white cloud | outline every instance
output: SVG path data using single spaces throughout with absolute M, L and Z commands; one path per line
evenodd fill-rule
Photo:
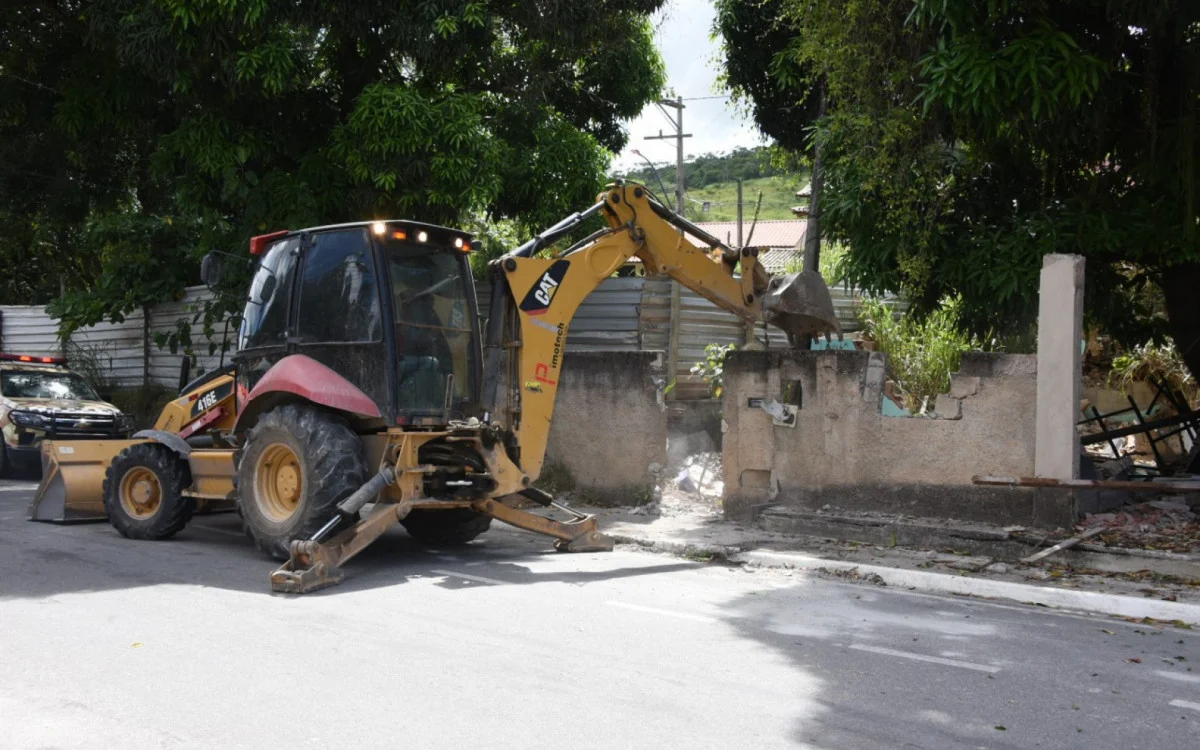
M 666 64 L 668 87 L 685 98 L 684 131 L 694 136 L 685 140 L 685 155 L 727 151 L 736 147 L 750 147 L 764 142 L 752 121 L 739 115 L 728 100 L 724 98 L 688 100 L 693 97 L 709 97 L 724 94 L 715 87 L 720 68 L 716 59 L 719 53 L 718 42 L 710 38 L 716 11 L 711 0 L 671 0 L 654 18 L 657 42 Z M 651 104 L 636 118 L 627 124 L 631 138 L 625 150 L 613 161 L 616 170 L 635 168 L 644 162 L 630 151 L 638 149 L 655 163 L 673 162 L 675 158 L 674 140 L 645 141 L 646 136 L 672 132 L 673 128 L 655 105 Z

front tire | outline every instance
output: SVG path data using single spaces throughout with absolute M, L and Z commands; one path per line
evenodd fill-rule
M 412 510 L 401 522 L 410 536 L 419 542 L 432 545 L 459 545 L 466 544 L 485 532 L 490 526 L 492 517 L 469 508 L 456 508 L 438 509 L 418 508 Z
M 191 483 L 190 473 L 185 462 L 163 445 L 152 443 L 140 443 L 127 448 L 116 457 L 107 469 L 103 485 L 103 502 L 111 525 L 126 538 L 157 541 L 171 538 L 186 526 L 195 511 L 195 500 L 182 494 Z
M 4 444 L 2 439 L 0 439 L 0 479 L 5 479 L 10 477 L 11 469 L 10 470 L 11 465 L 7 457 L 7 446 Z
M 333 517 L 335 506 L 367 481 L 367 467 L 362 442 L 344 420 L 328 412 L 306 405 L 289 404 L 267 411 L 249 433 L 237 467 L 238 507 L 246 533 L 264 553 L 281 560 L 288 558 L 291 541 L 310 537 Z

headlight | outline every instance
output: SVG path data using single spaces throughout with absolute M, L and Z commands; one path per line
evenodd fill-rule
M 125 414 L 118 414 L 115 419 L 118 432 L 123 433 L 132 433 L 136 428 L 136 421 L 132 416 Z
M 51 422 L 51 418 L 41 414 L 31 412 L 15 411 L 11 411 L 10 417 L 14 423 L 22 426 L 38 428 L 46 428 L 50 426 Z

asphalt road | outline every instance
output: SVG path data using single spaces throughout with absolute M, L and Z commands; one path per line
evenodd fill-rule
M 198 517 L 174 542 L 126 541 L 106 524 L 46 525 L 24 520 L 33 483 L 0 480 L 0 748 L 747 748 L 1200 748 L 1200 632 L 792 575 L 711 565 L 623 549 L 608 554 L 558 555 L 539 537 L 498 527 L 465 549 L 423 549 L 396 529 L 350 564 L 343 586 L 301 597 L 271 595 L 266 580 L 272 564 L 253 551 L 232 515 Z

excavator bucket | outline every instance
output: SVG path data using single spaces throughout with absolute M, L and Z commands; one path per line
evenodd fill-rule
M 830 339 L 835 332 L 841 337 L 841 327 L 835 312 L 829 290 L 821 276 L 813 271 L 806 270 L 792 275 L 774 277 L 770 280 L 764 306 L 766 321 L 786 332 L 792 347 L 823 335 Z
M 124 440 L 83 440 L 58 442 L 46 440 L 42 448 L 42 479 L 29 510 L 29 520 L 56 522 L 103 520 L 107 518 L 103 503 L 103 483 L 106 471 L 112 460 L 126 447 L 138 441 Z

